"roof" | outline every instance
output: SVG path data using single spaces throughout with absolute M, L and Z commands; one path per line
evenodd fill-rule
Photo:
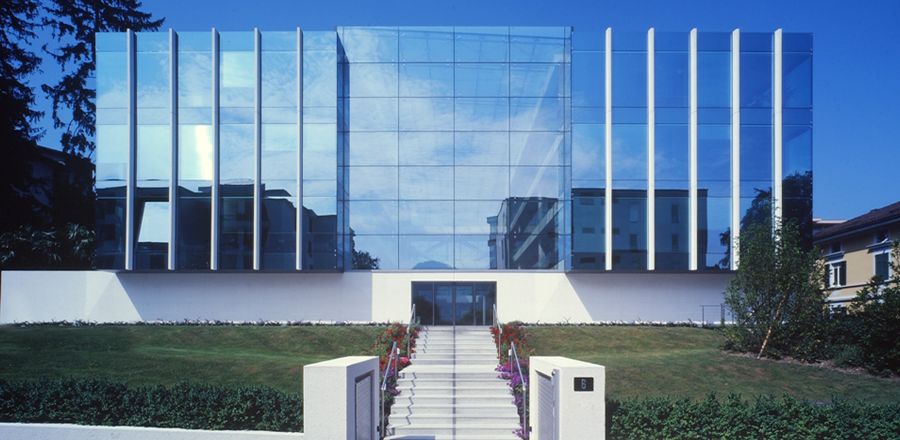
M 881 208 L 874 209 L 867 213 L 836 225 L 825 228 L 816 233 L 814 237 L 814 241 L 818 242 L 863 231 L 875 227 L 881 226 L 895 222 L 900 223 L 900 201 L 894 203 Z

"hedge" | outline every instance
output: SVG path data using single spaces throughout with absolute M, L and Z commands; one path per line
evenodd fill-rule
M 12 382 L 0 381 L 0 422 L 49 423 L 68 423 L 86 425 L 125 426 L 141 426 L 217 430 L 235 430 L 302 431 L 302 400 L 299 395 L 289 394 L 265 387 L 225 387 L 186 383 L 180 383 L 171 387 L 159 386 L 131 386 L 117 382 L 89 379 L 47 379 L 34 381 Z
M 66 379 L 17 382 L 0 381 L 0 422 L 59 423 L 100 425 L 174 427 L 191 429 L 238 430 L 302 431 L 302 405 L 300 395 L 283 393 L 267 387 L 248 387 L 232 388 L 183 383 L 171 387 L 157 386 L 129 386 L 115 381 Z M 617 400 L 607 399 L 607 437 L 611 439 L 745 439 L 900 439 L 900 402 L 879 405 L 856 401 L 837 400 L 828 404 L 816 404 L 788 397 L 762 397 L 749 400 L 733 395 L 721 399 L 711 395 L 703 400 L 656 398 Z
M 712 396 L 700 401 L 654 398 L 619 401 L 607 400 L 607 437 L 613 439 L 708 439 L 712 438 L 735 439 L 900 439 L 900 402 L 883 405 L 870 404 L 862 402 L 837 400 L 830 404 L 816 404 L 787 397 L 762 397 L 749 401 L 732 394 L 723 400 Z

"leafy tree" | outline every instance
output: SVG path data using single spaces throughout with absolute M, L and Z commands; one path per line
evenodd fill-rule
M 53 30 L 54 37 L 61 40 L 70 40 L 54 51 L 44 44 L 44 51 L 51 55 L 63 69 L 64 75 L 55 85 L 44 84 L 41 89 L 52 99 L 53 105 L 52 117 L 56 128 L 65 128 L 61 141 L 64 151 L 81 155 L 92 155 L 95 145 L 93 139 L 95 132 L 95 101 L 96 91 L 88 86 L 88 81 L 95 73 L 95 32 L 120 32 L 130 29 L 134 31 L 158 30 L 164 19 L 153 19 L 151 14 L 141 11 L 142 4 L 141 0 L 50 0 L 46 9 L 49 16 L 47 23 Z
M 852 301 L 848 317 L 855 325 L 850 326 L 852 342 L 858 349 L 859 363 L 875 373 L 900 373 L 900 243 L 895 242 L 892 251 L 891 273 L 887 280 L 873 277 L 866 286 L 859 291 L 856 298 Z
M 32 189 L 37 183 L 32 177 L 30 163 L 37 156 L 36 141 L 41 132 L 31 125 L 42 114 L 32 108 L 35 98 L 33 91 L 26 83 L 26 78 L 38 70 L 40 58 L 28 49 L 29 43 L 34 39 L 40 11 L 38 3 L 34 0 L 4 0 L 0 5 L 0 141 L 3 147 L 3 158 L 0 162 L 0 204 L 4 213 L 0 217 L 0 232 L 9 231 L 24 223 L 36 221 L 38 214 L 38 207 L 31 195 Z
M 741 264 L 727 289 L 725 301 L 733 312 L 735 325 L 726 329 L 727 347 L 743 351 L 754 351 L 760 358 L 769 351 L 809 360 L 820 358 L 828 347 L 824 337 L 827 333 L 828 315 L 826 295 L 820 287 L 826 271 L 815 250 L 803 247 L 799 229 L 795 221 L 785 221 L 781 227 L 773 229 L 770 221 L 761 220 L 742 231 L 739 251 Z
M 15 230 L 0 234 L 0 266 L 9 269 L 41 269 L 50 267 L 68 269 L 86 269 L 91 268 L 94 245 L 94 232 L 81 225 L 69 224 L 62 227 L 52 227 L 45 229 L 36 229 L 29 225 L 22 226 Z

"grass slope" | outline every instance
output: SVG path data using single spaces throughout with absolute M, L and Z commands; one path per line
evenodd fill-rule
M 87 377 L 113 379 L 133 384 L 158 384 L 169 385 L 182 381 L 222 385 L 266 385 L 287 392 L 302 394 L 302 365 L 348 355 L 371 355 L 371 348 L 382 327 L 368 326 L 233 327 L 227 326 L 172 326 L 26 327 L 0 326 L 0 379 L 23 380 L 45 377 Z
M 607 395 L 614 398 L 662 396 L 701 398 L 712 392 L 722 396 L 734 392 L 746 397 L 768 394 L 780 395 L 787 394 L 798 398 L 816 401 L 830 401 L 833 397 L 858 399 L 870 402 L 900 402 L 900 380 L 883 379 L 820 368 L 813 366 L 761 360 L 724 353 L 719 349 L 723 340 L 720 332 L 714 330 L 676 327 L 569 327 L 531 327 L 527 329 L 534 355 L 559 355 L 600 364 L 606 366 Z

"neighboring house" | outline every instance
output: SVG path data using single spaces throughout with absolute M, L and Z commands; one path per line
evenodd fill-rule
M 830 294 L 829 299 L 832 303 L 838 304 L 845 303 L 854 298 L 858 290 L 866 284 L 874 275 L 886 280 L 891 274 L 891 247 L 894 242 L 900 241 L 900 201 L 819 231 L 814 235 L 814 242 L 823 252 L 828 272 L 827 289 Z
M 718 305 L 738 263 L 741 228 L 776 215 L 812 225 L 812 34 L 787 32 L 621 31 L 596 27 L 350 27 L 325 30 L 98 33 L 97 38 L 97 271 L 78 274 L 20 274 L 10 284 L 18 309 L 1 309 L 0 320 L 83 319 L 102 320 L 169 319 L 285 319 L 379 321 L 407 319 L 412 303 L 434 323 L 481 324 L 491 321 L 495 304 L 503 321 L 698 320 L 702 305 Z M 59 296 L 62 282 L 74 306 L 65 307 Z

